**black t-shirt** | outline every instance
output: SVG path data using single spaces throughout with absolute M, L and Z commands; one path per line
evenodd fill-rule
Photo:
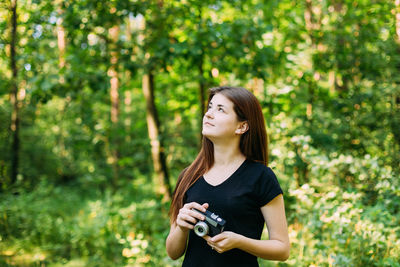
M 276 177 L 272 170 L 264 165 L 250 160 L 245 160 L 242 164 L 229 178 L 219 185 L 213 186 L 206 182 L 203 177 L 199 178 L 188 190 L 185 196 L 185 203 L 196 202 L 200 204 L 209 203 L 208 210 L 217 214 L 221 217 L 226 220 L 225 231 L 231 231 L 253 239 L 260 239 L 265 221 L 260 208 L 282 193 L 280 186 Z M 258 266 L 257 257 L 238 249 L 233 249 L 220 254 L 212 249 L 202 237 L 198 237 L 193 231 L 190 231 L 188 244 L 183 263 L 184 267 L 209 266 L 240 266 L 247 267 Z

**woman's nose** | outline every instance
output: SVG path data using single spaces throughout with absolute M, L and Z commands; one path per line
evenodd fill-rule
M 205 115 L 208 119 L 209 118 L 213 117 L 212 109 L 210 108 L 206 111 Z

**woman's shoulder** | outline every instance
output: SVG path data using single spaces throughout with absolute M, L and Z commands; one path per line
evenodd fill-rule
M 247 161 L 246 159 L 246 168 L 244 168 L 243 175 L 246 176 L 246 180 L 248 180 L 248 182 L 254 183 L 258 183 L 260 179 L 262 180 L 266 179 L 268 180 L 273 179 L 277 179 L 276 178 L 275 174 L 272 169 L 264 164 L 263 163 L 248 159 Z
M 271 168 L 262 163 L 254 161 L 248 161 L 248 172 L 245 180 L 243 183 L 251 187 L 252 193 L 256 198 L 260 206 L 262 206 L 269 202 L 270 200 L 278 194 L 282 193 L 279 183 L 275 174 Z
M 263 163 L 249 159 L 247 159 L 248 169 L 253 170 L 258 172 L 273 173 L 272 169 L 271 168 L 267 166 Z

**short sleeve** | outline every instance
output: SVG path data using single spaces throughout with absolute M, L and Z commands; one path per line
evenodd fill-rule
M 255 191 L 255 195 L 258 206 L 261 207 L 267 204 L 277 196 L 280 194 L 283 194 L 283 192 L 278 181 L 276 176 L 272 170 L 268 167 L 266 167 L 266 169 L 261 173 L 255 186 L 256 186 Z

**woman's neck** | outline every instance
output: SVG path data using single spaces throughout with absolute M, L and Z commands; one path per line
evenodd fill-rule
M 225 145 L 219 144 L 214 144 L 214 166 L 227 166 L 232 164 L 233 163 L 243 162 L 246 158 L 242 153 L 239 148 L 239 145 L 229 144 L 230 145 L 223 144 Z

